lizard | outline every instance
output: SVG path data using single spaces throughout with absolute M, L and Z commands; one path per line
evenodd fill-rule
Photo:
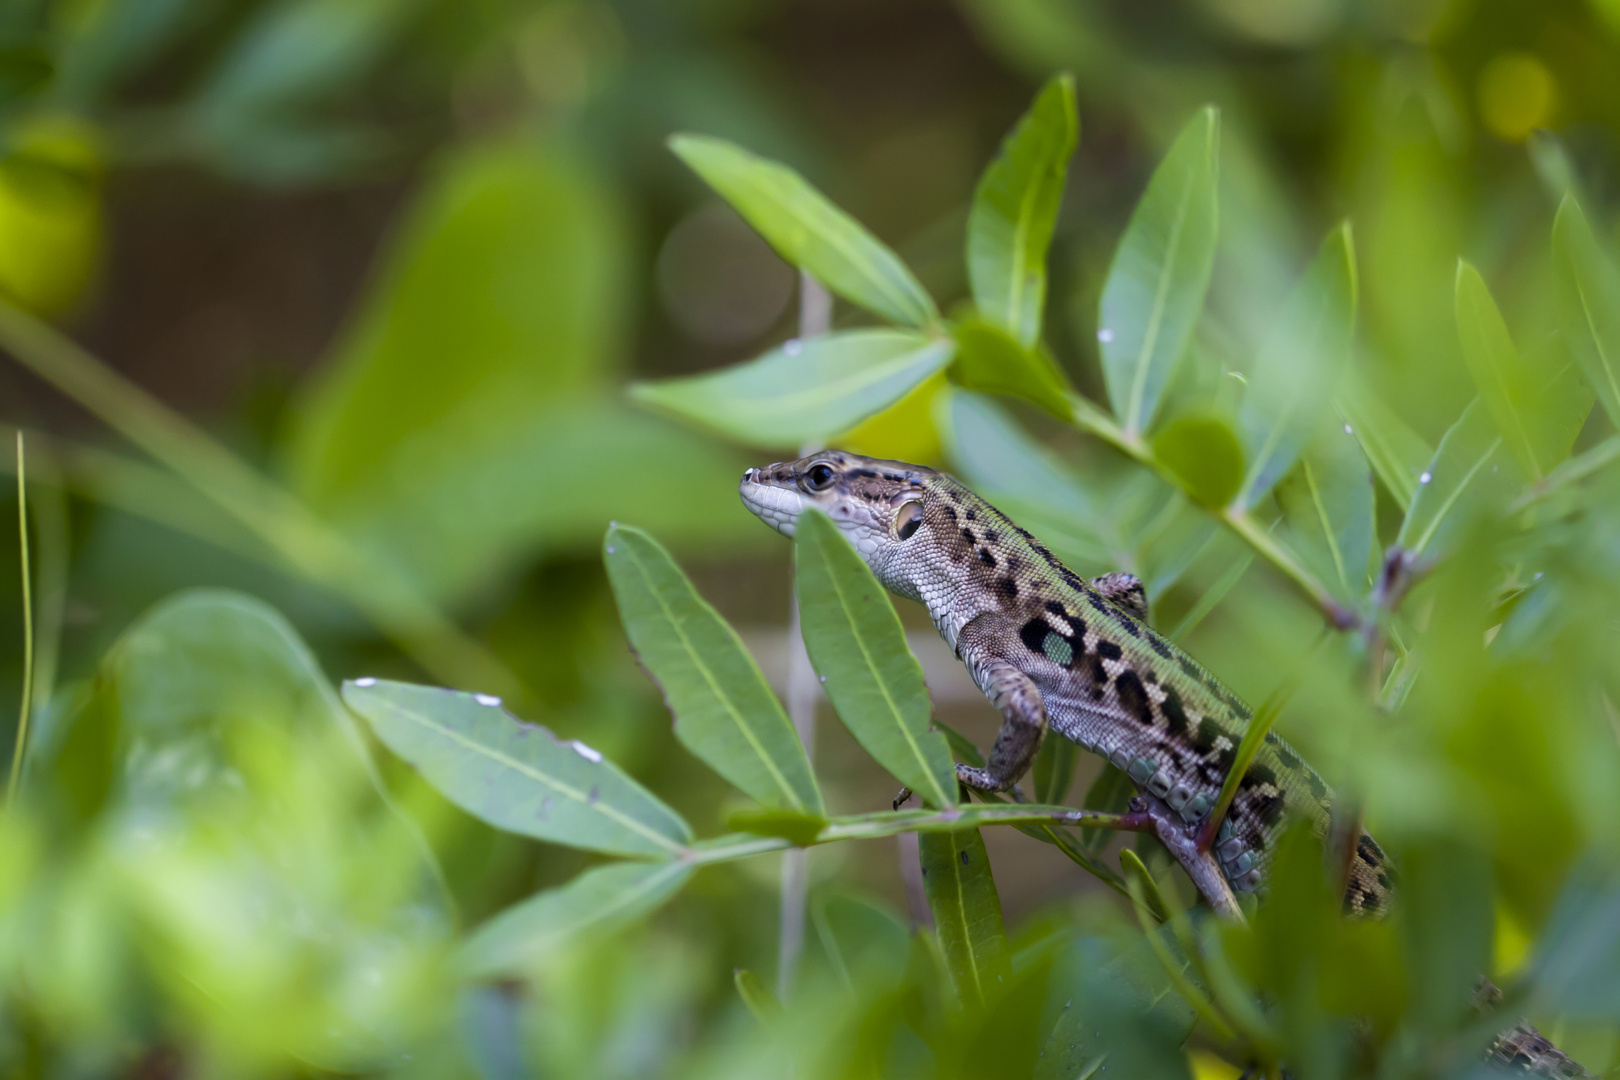
M 1042 543 L 952 476 L 932 468 L 829 449 L 792 461 L 747 469 L 738 490 L 747 510 L 790 538 L 802 513 L 812 507 L 830 516 L 887 590 L 925 605 L 933 624 L 1003 719 L 984 766 L 956 763 L 958 782 L 978 792 L 1010 792 L 1029 767 L 1049 729 L 1105 759 L 1130 777 L 1159 837 L 1217 911 L 1231 916 L 1238 910 L 1231 891 L 1254 894 L 1263 887 L 1276 843 L 1288 819 L 1304 816 L 1321 837 L 1330 829 L 1334 794 L 1319 774 L 1281 736 L 1269 731 L 1241 781 L 1209 852 L 1196 843 L 1232 765 L 1252 711 L 1244 701 L 1185 651 L 1149 626 L 1146 595 L 1137 577 L 1119 571 L 1086 580 L 1069 569 Z M 1389 911 L 1394 880 L 1388 858 L 1372 836 L 1362 831 L 1351 854 L 1344 904 L 1348 915 L 1378 919 Z M 1536 1075 L 1575 1077 L 1590 1075 L 1525 1023 L 1500 1034 L 1490 1052 L 1493 1060 Z

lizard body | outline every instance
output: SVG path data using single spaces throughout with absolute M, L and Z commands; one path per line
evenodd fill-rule
M 929 468 L 831 450 L 746 471 L 739 492 L 749 511 L 791 538 L 799 517 L 810 506 L 829 514 L 888 590 L 924 604 L 936 628 L 1004 719 L 984 768 L 957 763 L 958 779 L 980 791 L 1007 791 L 1028 770 L 1048 727 L 1127 772 L 1159 826 L 1158 835 L 1209 897 L 1208 878 L 1200 879 L 1195 838 L 1216 801 L 1252 712 L 1248 705 L 1189 655 L 1146 624 L 1147 606 L 1139 580 L 1120 572 L 1085 581 L 1062 564 L 1042 543 L 949 475 Z M 1278 735 L 1269 732 L 1236 792 L 1214 845 L 1221 873 L 1236 891 L 1253 892 L 1263 885 L 1276 841 L 1290 816 L 1305 817 L 1322 836 L 1330 826 L 1333 793 L 1319 775 Z M 1377 918 L 1388 912 L 1392 889 L 1391 869 L 1377 842 L 1364 832 L 1358 837 L 1343 902 L 1349 915 Z M 1502 1032 L 1492 1049 L 1492 1061 L 1541 1076 L 1589 1076 L 1526 1023 Z

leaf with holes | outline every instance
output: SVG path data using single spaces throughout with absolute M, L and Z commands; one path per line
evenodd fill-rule
M 830 517 L 812 509 L 799 518 L 795 537 L 795 585 L 805 646 L 829 699 L 847 728 L 881 765 L 935 808 L 955 805 L 956 777 L 946 738 L 930 728 L 932 708 L 921 667 L 907 646 L 904 630 L 885 590 Z
M 675 135 L 669 141 L 669 148 L 742 215 L 786 261 L 810 272 L 831 291 L 891 321 L 921 328 L 939 320 L 935 303 L 896 254 L 789 167 L 754 155 L 722 139 L 693 135 Z
M 559 844 L 619 855 L 672 858 L 681 854 L 693 837 L 687 823 L 664 803 L 584 743 L 560 741 L 546 728 L 521 722 L 505 710 L 496 698 L 398 682 L 366 680 L 345 682 L 342 695 L 348 707 L 368 721 L 381 741 L 416 769 L 450 801 L 497 828 Z
M 1219 140 L 1219 112 L 1206 106 L 1178 135 L 1133 213 L 1111 263 L 1101 296 L 1098 330 L 1104 376 L 1115 416 L 1127 433 L 1138 434 L 1148 430 L 1201 311 L 1212 270 L 1217 234 L 1217 156 Z
M 734 630 L 698 593 L 667 551 L 649 535 L 636 528 L 614 524 L 604 538 L 604 560 L 626 633 L 643 666 L 662 690 L 675 720 L 675 735 L 693 753 L 759 804 L 818 818 L 824 814 L 823 801 L 803 747 L 788 717 Z

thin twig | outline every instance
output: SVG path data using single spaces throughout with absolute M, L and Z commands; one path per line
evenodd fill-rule
M 784 1002 L 789 998 L 803 949 L 808 885 L 808 850 L 799 847 L 785 852 L 782 863 L 777 994 Z M 788 668 L 786 691 L 788 714 L 808 758 L 813 754 L 816 704 L 820 695 L 819 682 L 807 654 L 802 633 L 796 594 L 792 600 L 788 638 Z M 799 335 L 802 340 L 823 335 L 831 331 L 832 295 L 807 271 L 801 271 Z M 801 457 L 815 451 L 816 445 L 801 446 Z
M 26 471 L 24 439 L 20 430 L 17 435 L 17 480 L 24 642 L 23 685 L 19 717 L 6 799 L 8 807 L 14 803 L 19 787 L 31 713 L 34 666 L 34 644 L 26 489 Z

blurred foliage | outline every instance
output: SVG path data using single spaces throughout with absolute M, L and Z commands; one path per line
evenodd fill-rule
M 1466 1076 L 1493 1029 L 1466 1008 L 1480 970 L 1589 1068 L 1620 1076 L 1620 731 L 1614 611 L 1620 604 L 1620 5 L 1610 0 L 956 0 L 821 4 L 727 0 L 14 0 L 0 5 L 0 345 L 8 354 L 6 420 L 27 430 L 37 683 L 23 781 L 0 818 L 0 1061 L 12 1076 L 760 1076 L 1170 1075 L 1231 1076 L 1250 1063 L 1303 1076 Z M 839 720 L 806 756 L 778 703 L 789 553 L 734 502 L 735 478 L 757 455 L 833 438 L 858 451 L 945 464 L 1087 574 L 1129 569 L 1145 580 L 1155 622 L 1255 703 L 1295 686 L 1276 721 L 1386 844 L 1402 874 L 1395 916 L 1376 925 L 1342 920 L 1311 837 L 1290 836 L 1248 926 L 1216 924 L 1150 846 L 1115 873 L 1111 831 L 1059 829 L 1027 807 L 952 803 L 906 628 L 830 530 L 799 541 L 799 610 Z M 779 850 L 814 841 L 804 963 L 777 993 Z M 1119 812 L 1127 785 L 1049 744 L 1031 781 L 1038 799 Z M 830 336 L 800 340 L 790 296 L 801 265 L 840 295 Z M 0 688 L 21 688 L 21 615 L 0 626 Z M 930 809 L 883 811 L 901 779 L 927 792 Z M 980 720 L 934 685 L 936 719 Z M 895 859 L 892 835 L 915 830 L 922 854 Z

